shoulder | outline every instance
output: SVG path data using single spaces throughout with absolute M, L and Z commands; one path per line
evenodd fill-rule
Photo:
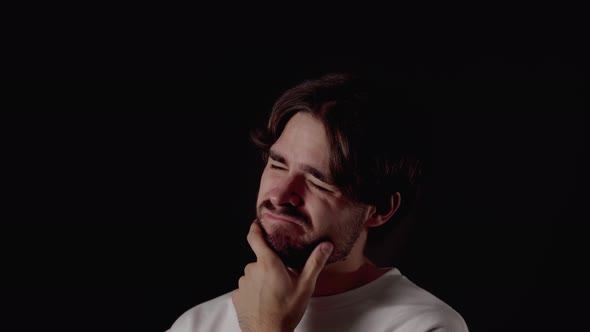
M 408 319 L 407 324 L 407 331 L 426 331 L 449 332 L 468 332 L 468 328 L 464 320 L 460 314 L 448 305 L 443 304 L 441 305 L 434 305 L 428 306 L 415 310 L 412 318 Z
M 225 324 L 230 322 L 235 313 L 231 298 L 231 292 L 200 304 L 190 309 L 184 313 L 176 320 L 168 331 L 169 332 L 181 332 L 204 331 L 214 331 L 219 328 L 220 324 Z
M 386 289 L 387 298 L 386 302 L 393 308 L 401 309 L 396 311 L 401 315 L 406 317 L 397 321 L 404 321 L 408 328 L 403 330 L 412 331 L 443 331 L 464 332 L 468 331 L 467 325 L 461 315 L 449 305 L 428 291 L 414 283 L 400 273 L 393 272 L 391 276 L 390 282 Z

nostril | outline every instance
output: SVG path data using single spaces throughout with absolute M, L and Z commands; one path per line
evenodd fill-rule
M 292 193 L 291 197 L 291 201 L 290 201 L 293 206 L 298 207 L 302 205 L 302 198 L 294 193 Z

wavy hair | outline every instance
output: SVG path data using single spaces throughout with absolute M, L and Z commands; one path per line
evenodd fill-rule
M 415 202 L 417 189 L 422 169 L 423 142 L 428 141 L 428 134 L 423 132 L 426 123 L 425 113 L 409 101 L 408 94 L 403 88 L 368 80 L 346 73 L 335 73 L 325 75 L 317 79 L 305 81 L 285 91 L 274 104 L 266 127 L 252 132 L 252 140 L 261 152 L 266 163 L 270 147 L 274 144 L 293 115 L 299 112 L 310 113 L 324 124 L 329 141 L 330 151 L 330 171 L 335 183 L 346 197 L 354 201 L 376 206 L 379 212 L 386 213 L 390 207 L 390 196 L 398 191 L 402 197 L 400 207 L 395 215 L 395 220 L 403 217 Z M 369 239 L 379 237 L 371 234 L 378 232 L 371 231 Z

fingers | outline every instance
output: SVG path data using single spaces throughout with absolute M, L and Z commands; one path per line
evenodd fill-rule
M 279 259 L 273 251 L 269 248 L 264 239 L 262 232 L 261 227 L 258 223 L 254 222 L 251 226 L 247 238 L 247 240 L 259 261 L 266 261 L 274 263 Z
M 250 263 L 246 265 L 244 269 L 244 275 L 248 275 L 252 274 L 252 272 L 255 267 L 255 263 Z
M 234 289 L 231 294 L 232 301 L 234 305 L 235 306 L 238 302 L 238 298 L 239 300 L 240 294 L 239 289 Z
M 244 288 L 245 280 L 246 282 L 245 276 L 243 276 L 239 278 L 238 283 L 238 289 L 242 289 Z
M 329 242 L 321 242 L 314 250 L 308 259 L 301 273 L 301 281 L 305 284 L 309 286 L 315 286 L 315 283 L 319 275 L 326 263 L 333 250 L 333 245 Z

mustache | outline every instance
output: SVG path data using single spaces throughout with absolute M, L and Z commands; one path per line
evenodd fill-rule
M 264 208 L 276 215 L 282 215 L 291 217 L 299 220 L 303 222 L 303 224 L 308 225 L 309 221 L 307 217 L 296 208 L 292 206 L 277 207 L 272 204 L 270 200 L 266 200 L 261 203 L 259 210 L 259 214 L 261 212 L 262 208 Z

